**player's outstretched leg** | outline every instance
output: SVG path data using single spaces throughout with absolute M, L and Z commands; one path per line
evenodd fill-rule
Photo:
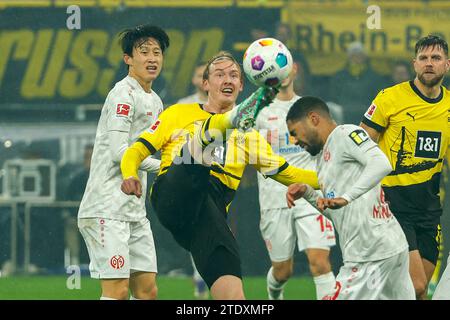
M 263 108 L 268 106 L 272 102 L 278 91 L 278 89 L 270 87 L 260 87 L 250 96 L 231 110 L 223 114 L 217 114 L 213 115 L 204 122 L 196 138 L 201 145 L 205 147 L 216 140 L 216 135 L 221 135 L 220 138 L 224 137 L 227 129 L 232 129 L 236 128 L 244 131 L 254 127 L 256 118 L 259 113 Z
M 258 115 L 261 110 L 266 107 L 272 102 L 279 91 L 276 87 L 263 87 L 256 90 L 253 94 L 230 111 L 229 112 L 229 119 L 233 127 L 243 131 L 245 131 L 255 126 L 255 122 Z
M 278 92 L 278 88 L 268 87 L 260 87 L 250 96 L 231 110 L 222 114 L 214 114 L 199 125 L 195 130 L 193 138 L 189 143 L 189 149 L 190 153 L 197 162 L 202 164 L 209 165 L 210 156 L 208 153 L 205 157 L 205 149 L 214 142 L 222 144 L 226 137 L 226 133 L 227 129 L 237 129 L 245 131 L 255 126 L 256 118 L 261 110 L 272 102 Z

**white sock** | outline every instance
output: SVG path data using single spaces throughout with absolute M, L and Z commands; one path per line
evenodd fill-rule
M 316 294 L 317 300 L 322 300 L 324 297 L 329 296 L 333 296 L 335 292 L 336 279 L 332 271 L 328 273 L 313 278 L 316 288 Z
M 285 282 L 286 281 L 282 282 L 277 281 L 273 275 L 273 267 L 271 267 L 268 272 L 267 277 L 267 286 L 270 300 L 279 300 L 283 299 L 283 294 Z
M 128 300 L 144 300 L 142 299 L 135 298 L 133 295 L 130 295 L 130 299 Z
M 193 269 L 193 279 L 196 283 L 197 282 L 203 281 L 203 280 L 197 269 L 193 260 L 192 255 L 191 256 L 191 261 Z
M 116 300 L 118 299 L 103 296 L 102 297 L 101 295 L 100 300 Z

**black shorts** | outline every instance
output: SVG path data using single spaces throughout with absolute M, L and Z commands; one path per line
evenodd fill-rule
M 438 259 L 441 233 L 440 222 L 440 217 L 439 213 L 421 213 L 423 214 L 413 213 L 398 212 L 393 214 L 400 224 L 404 232 L 409 245 L 409 251 L 418 250 L 422 258 L 427 260 L 436 265 Z
M 198 271 L 209 287 L 220 277 L 226 275 L 233 275 L 241 278 L 241 263 L 236 241 L 226 221 L 226 203 L 224 198 L 218 190 L 219 185 L 210 174 L 210 168 L 197 164 L 172 164 L 166 173 L 157 177 L 152 188 L 151 202 L 162 225 L 169 230 L 175 239 L 180 245 L 191 253 Z

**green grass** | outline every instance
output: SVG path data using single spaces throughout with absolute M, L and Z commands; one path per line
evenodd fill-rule
M 98 300 L 100 296 L 100 286 L 99 281 L 86 277 L 82 277 L 80 283 L 82 288 L 78 289 L 69 290 L 66 284 L 68 277 L 60 276 L 16 276 L 0 278 L 0 300 Z M 193 292 L 193 286 L 190 278 L 177 278 L 162 276 L 158 276 L 158 282 L 159 294 L 158 299 L 165 300 L 189 300 L 194 299 Z M 285 290 L 285 299 L 315 299 L 315 291 L 314 284 L 311 278 L 303 277 L 305 278 L 292 278 L 287 284 Z M 267 298 L 265 277 L 246 277 L 244 280 L 244 289 L 247 299 L 262 300 Z

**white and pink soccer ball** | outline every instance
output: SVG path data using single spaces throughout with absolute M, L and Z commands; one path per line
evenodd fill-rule
M 247 49 L 244 54 L 243 63 L 244 72 L 249 80 L 258 87 L 265 86 L 279 86 L 283 80 L 287 78 L 292 69 L 292 65 L 293 63 L 291 53 L 281 41 L 273 38 L 263 38 L 253 42 Z

